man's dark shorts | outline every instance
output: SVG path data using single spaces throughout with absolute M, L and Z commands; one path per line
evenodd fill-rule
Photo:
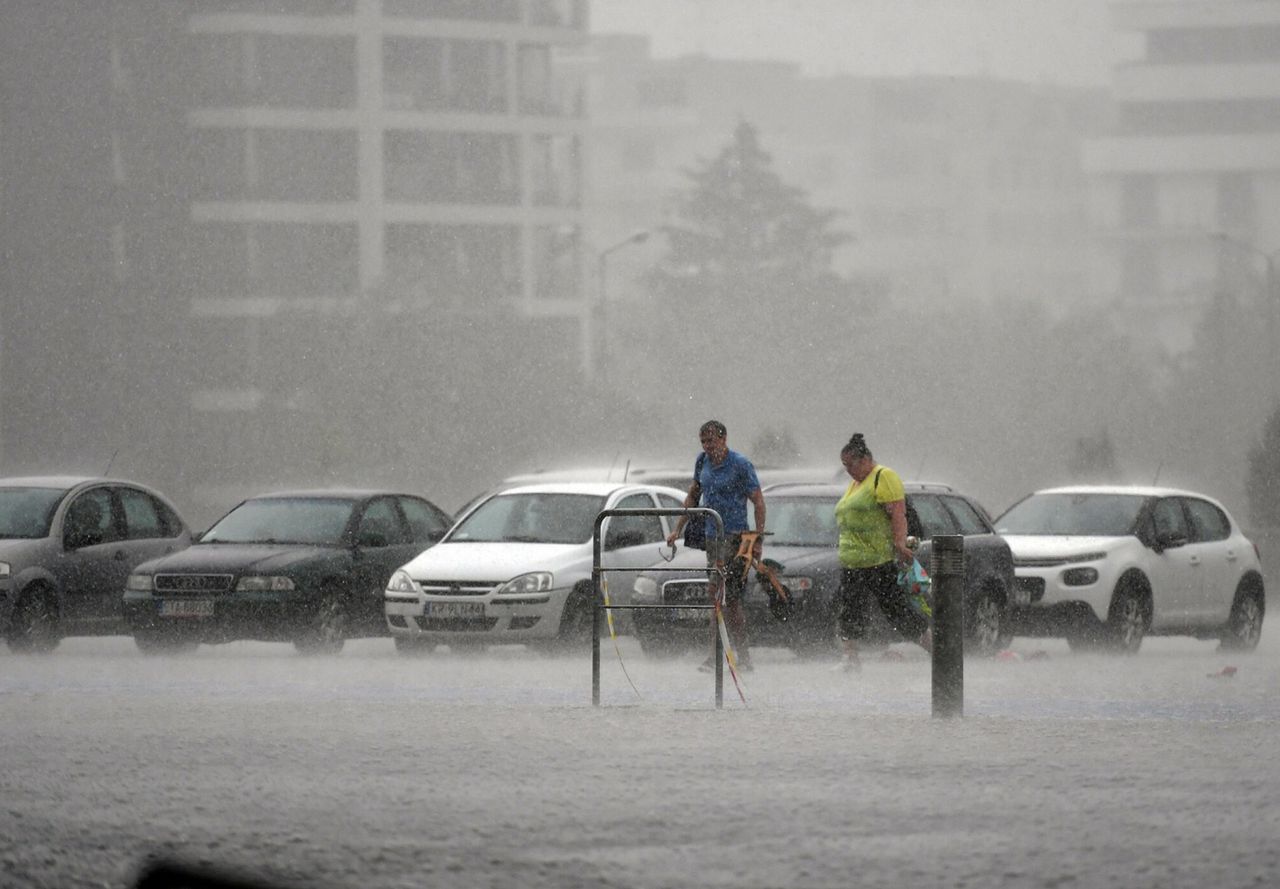
M 726 571 L 725 604 L 731 604 L 742 601 L 746 585 L 746 572 L 743 565 L 735 560 L 741 541 L 741 534 L 731 533 L 725 536 L 723 543 L 723 560 Z M 717 560 L 716 539 L 707 537 L 707 567 L 714 567 Z

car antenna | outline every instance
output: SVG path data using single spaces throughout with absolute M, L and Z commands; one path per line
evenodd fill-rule
M 620 456 L 620 452 L 616 452 L 610 464 L 608 472 L 606 478 L 611 479 L 613 469 L 616 465 L 616 463 Z
M 108 475 L 116 457 L 119 449 L 117 447 L 113 452 L 109 460 L 106 468 L 102 474 L 104 478 Z
M 629 474 L 629 469 L 631 460 L 628 458 L 624 467 L 624 472 L 622 480 L 623 482 L 627 481 Z
M 1163 466 L 1163 459 L 1158 464 L 1152 480 L 1152 486 L 1155 486 L 1158 482 L 1159 476 Z

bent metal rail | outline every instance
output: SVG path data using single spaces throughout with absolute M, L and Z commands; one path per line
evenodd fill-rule
M 593 568 L 594 602 L 592 612 L 592 706 L 600 706 L 600 630 L 601 614 L 605 609 L 601 580 L 606 571 L 689 572 L 689 567 L 666 567 L 646 565 L 604 567 L 601 563 L 602 548 L 601 531 L 605 519 L 616 516 L 688 516 L 691 520 L 696 516 L 711 517 L 716 525 L 716 534 L 707 541 L 715 540 L 719 546 L 724 540 L 723 520 L 716 510 L 704 507 L 686 508 L 636 508 L 603 510 L 596 517 L 593 533 Z M 723 707 L 723 645 L 719 633 L 714 633 L 714 661 L 715 707 Z M 666 605 L 609 604 L 610 610 L 624 610 L 667 609 Z M 713 573 L 719 572 L 723 581 L 724 565 L 706 567 L 709 582 Z M 689 605 L 681 604 L 682 608 L 713 611 L 713 604 Z

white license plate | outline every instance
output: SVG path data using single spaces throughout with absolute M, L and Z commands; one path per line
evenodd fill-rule
M 165 600 L 160 603 L 159 615 L 165 617 L 211 617 L 214 613 L 214 600 Z
M 1031 592 L 1026 589 L 1015 589 L 1013 595 L 1013 604 L 1016 606 L 1028 606 L 1031 602 Z
M 693 621 L 705 622 L 709 620 L 708 615 L 708 610 L 704 609 L 684 608 L 672 609 L 671 616 L 673 620 L 682 622 Z
M 439 603 L 427 603 L 425 617 L 434 619 L 451 618 L 479 618 L 484 616 L 484 603 L 478 602 L 441 602 Z

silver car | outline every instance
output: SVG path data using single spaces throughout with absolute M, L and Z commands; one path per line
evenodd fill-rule
M 121 609 L 126 580 L 137 564 L 189 546 L 190 530 L 173 505 L 160 492 L 136 483 L 114 479 L 58 476 L 0 479 L 0 630 L 12 651 L 41 652 L 53 650 L 64 636 L 127 633 Z

